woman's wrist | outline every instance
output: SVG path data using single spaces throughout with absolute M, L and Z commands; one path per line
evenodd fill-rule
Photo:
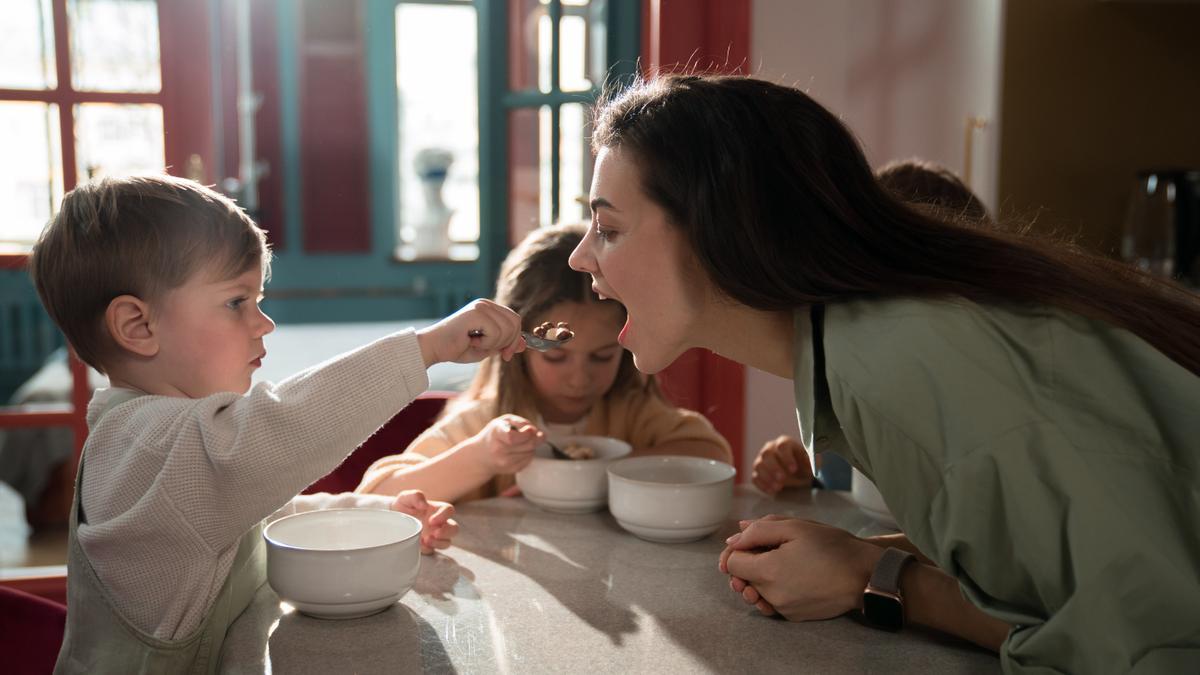
M 864 539 L 876 546 L 885 549 L 889 547 L 897 548 L 913 554 L 920 561 L 926 564 L 934 565 L 933 561 L 923 554 L 907 537 L 903 532 L 883 535 L 875 535 Z
M 903 601 L 905 622 L 920 625 L 965 639 L 983 647 L 997 651 L 1009 632 L 1009 625 L 986 614 L 968 601 L 962 593 L 957 580 L 935 566 L 919 562 L 914 562 L 906 566 L 900 577 L 900 590 Z
M 853 567 L 856 581 L 854 589 L 853 607 L 858 611 L 862 612 L 863 600 L 863 594 L 878 563 L 887 548 L 875 545 L 869 539 L 857 539 L 861 543 L 856 559 L 856 563 Z

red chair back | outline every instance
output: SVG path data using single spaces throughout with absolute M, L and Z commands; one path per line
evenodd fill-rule
M 403 452 L 412 441 L 433 424 L 449 399 L 455 396 L 455 392 L 431 391 L 422 394 L 397 414 L 353 452 L 334 470 L 308 487 L 303 494 L 322 492 L 336 493 L 352 491 L 358 486 L 367 468 L 382 457 Z
M 0 585 L 0 653 L 6 672 L 19 673 L 49 673 L 53 671 L 62 642 L 65 628 L 66 609 L 64 605 L 18 590 Z

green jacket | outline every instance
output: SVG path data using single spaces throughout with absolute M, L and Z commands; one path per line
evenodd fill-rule
M 1014 625 L 1000 652 L 1004 672 L 1127 672 L 1200 673 L 1200 378 L 1125 330 L 1051 309 L 986 306 L 967 301 L 894 300 L 848 302 L 796 313 L 795 390 L 800 426 L 810 448 L 839 453 L 875 482 L 900 526 L 919 549 L 960 582 L 964 596 L 988 614 Z

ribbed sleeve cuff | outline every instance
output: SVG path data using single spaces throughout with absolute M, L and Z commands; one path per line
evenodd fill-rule
M 429 385 L 428 372 L 425 365 L 415 330 L 409 329 L 382 339 L 394 342 L 394 354 L 388 354 L 395 359 L 400 368 L 403 382 L 411 400 L 428 389 Z

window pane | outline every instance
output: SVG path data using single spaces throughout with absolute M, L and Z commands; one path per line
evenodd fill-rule
M 71 62 L 73 87 L 78 90 L 93 91 L 158 92 L 161 87 L 157 4 L 155 0 L 68 0 L 71 40 Z
M 559 220 L 563 222 L 586 221 L 589 215 L 589 210 L 585 204 L 589 193 L 594 160 L 588 140 L 590 135 L 588 107 L 581 103 L 563 104 L 560 109 L 560 134 L 559 139 L 560 165 L 560 195 Z
M 546 6 L 537 0 L 508 0 L 509 32 L 509 90 L 516 91 L 538 89 L 549 92 L 549 53 L 550 27 Z
M 400 240 L 415 248 L 416 257 L 476 258 L 479 232 L 479 155 L 476 14 L 473 6 L 402 3 L 396 8 L 399 169 L 399 206 Z M 445 241 L 436 232 L 447 220 L 450 243 L 471 243 L 466 247 L 453 245 L 444 253 Z M 400 252 L 402 258 L 412 257 L 412 250 Z M 437 68 L 430 66 L 434 54 Z
M 35 240 L 57 207 L 63 192 L 63 179 L 58 105 L 35 102 L 0 102 L 0 125 L 5 152 L 0 153 L 0 214 L 0 249 L 11 248 L 14 241 L 22 249 Z
M 520 241 L 528 233 L 540 225 L 541 196 L 540 159 L 543 154 L 540 141 L 540 111 L 534 107 L 510 110 L 508 119 L 509 159 L 510 220 L 509 229 L 512 243 Z
M 82 182 L 94 177 L 119 176 L 150 172 L 163 172 L 165 166 L 162 110 L 160 106 L 149 104 L 119 104 L 94 103 L 77 105 L 75 109 L 75 132 L 78 181 Z
M 53 41 L 53 21 L 49 0 L 9 0 L 5 3 L 3 19 L 0 23 L 0 88 L 27 89 L 54 89 L 57 85 Z
M 569 12 L 562 17 L 560 25 L 560 83 L 562 91 L 588 91 L 592 85 L 587 73 L 588 30 L 587 21 L 584 15 L 570 12 L 571 8 L 564 8 Z

